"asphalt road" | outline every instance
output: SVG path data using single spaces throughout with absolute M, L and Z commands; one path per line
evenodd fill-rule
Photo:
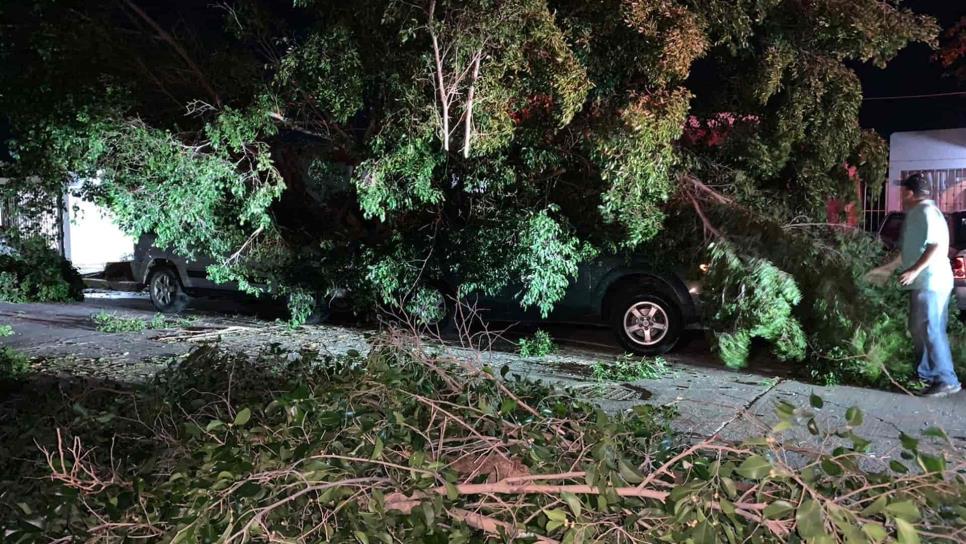
M 509 365 L 513 372 L 533 378 L 553 381 L 585 392 L 608 411 L 624 410 L 641 403 L 675 406 L 680 416 L 673 423 L 678 431 L 698 437 L 718 436 L 735 440 L 761 435 L 777 422 L 775 407 L 780 400 L 806 409 L 812 392 L 823 398 L 826 406 L 816 413 L 818 421 L 841 425 L 846 408 L 858 406 L 864 414 L 864 424 L 855 432 L 872 442 L 872 455 L 883 460 L 897 456 L 900 431 L 915 437 L 930 426 L 944 429 L 958 449 L 966 443 L 966 393 L 943 399 L 924 399 L 896 393 L 841 386 L 823 387 L 798 382 L 788 377 L 788 368 L 761 358 L 747 371 L 736 372 L 724 368 L 710 354 L 699 333 L 667 358 L 673 371 L 659 378 L 626 383 L 597 383 L 590 376 L 590 370 L 597 361 L 609 362 L 621 352 L 606 329 L 579 327 L 551 327 L 550 332 L 563 347 L 558 354 L 541 358 L 523 358 L 509 350 L 471 354 L 451 345 L 452 352 L 493 365 Z M 195 301 L 188 310 L 196 321 L 185 330 L 110 334 L 97 331 L 89 316 L 104 311 L 148 319 L 155 312 L 144 296 L 125 294 L 95 294 L 80 304 L 0 304 L 0 324 L 11 324 L 16 334 L 0 341 L 32 357 L 44 359 L 68 358 L 57 371 L 71 373 L 70 361 L 84 360 L 83 366 L 102 365 L 105 376 L 123 375 L 126 367 L 139 369 L 132 375 L 146 377 L 163 365 L 163 358 L 178 356 L 191 350 L 196 340 L 217 338 L 224 348 L 248 352 L 273 342 L 292 351 L 307 347 L 337 354 L 353 349 L 366 349 L 372 330 L 348 326 L 305 327 L 295 333 L 273 320 L 282 316 L 278 307 L 230 301 Z M 785 432 L 785 443 L 815 442 L 803 428 Z

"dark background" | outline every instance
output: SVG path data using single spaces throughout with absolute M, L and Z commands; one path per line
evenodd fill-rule
M 869 100 L 878 97 L 916 95 L 966 91 L 966 86 L 951 77 L 944 75 L 942 66 L 933 60 L 934 51 L 921 43 L 905 48 L 883 71 L 871 65 L 854 65 L 863 83 L 865 99 L 861 113 L 862 127 L 875 129 L 887 140 L 891 132 L 951 128 L 966 128 L 966 95 L 909 99 Z M 907 0 L 902 3 L 918 13 L 930 14 L 938 18 L 942 27 L 947 30 L 966 14 L 966 0 Z

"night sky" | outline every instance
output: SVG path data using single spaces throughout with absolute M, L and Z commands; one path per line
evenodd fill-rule
M 928 46 L 918 44 L 905 48 L 884 71 L 869 65 L 855 66 L 863 84 L 865 100 L 861 114 L 862 127 L 875 129 L 887 139 L 891 132 L 949 128 L 966 128 L 966 95 L 947 97 L 895 100 L 868 100 L 875 97 L 916 95 L 966 91 L 966 85 L 943 75 L 942 66 L 932 60 L 934 53 Z M 944 29 L 950 27 L 966 14 L 966 0 L 906 0 L 904 4 L 917 12 L 935 15 Z

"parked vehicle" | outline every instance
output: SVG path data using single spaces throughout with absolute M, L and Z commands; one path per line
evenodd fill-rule
M 954 278 L 954 291 L 957 302 L 957 306 L 961 312 L 966 312 L 966 212 L 944 213 L 949 229 L 950 246 L 948 255 Z M 901 212 L 892 212 L 886 216 L 879 230 L 879 238 L 889 251 L 898 249 L 905 214 Z
M 472 301 L 485 312 L 485 318 L 492 321 L 543 322 L 606 325 L 610 327 L 623 347 L 629 351 L 641 355 L 653 355 L 665 353 L 674 348 L 686 328 L 698 325 L 700 317 L 699 306 L 700 282 L 688 281 L 684 273 L 655 267 L 644 258 L 602 257 L 581 265 L 575 281 L 570 284 L 565 295 L 546 319 L 542 318 L 536 309 L 522 310 L 515 296 L 521 286 L 511 286 L 492 297 L 478 296 Z
M 521 286 L 510 286 L 494 296 L 475 295 L 472 301 L 489 321 L 550 322 L 609 325 L 625 349 L 638 354 L 651 355 L 664 353 L 674 348 L 686 327 L 697 324 L 699 320 L 698 297 L 700 289 L 699 283 L 686 281 L 684 276 L 676 271 L 657 269 L 643 259 L 608 257 L 596 259 L 581 266 L 576 279 L 548 318 L 543 320 L 535 309 L 523 311 L 515 297 Z M 233 284 L 217 284 L 207 278 L 206 267 L 214 262 L 205 256 L 190 261 L 177 254 L 154 246 L 155 236 L 145 235 L 136 244 L 132 266 L 135 280 L 147 287 L 153 305 L 160 312 L 175 313 L 182 311 L 192 296 L 238 293 L 238 287 Z M 458 280 L 441 289 L 455 294 Z
M 140 237 L 135 247 L 133 261 L 131 265 L 135 281 L 146 286 L 152 303 L 158 311 L 165 313 L 179 313 L 186 307 L 190 296 L 239 293 L 237 285 L 215 283 L 207 278 L 206 267 L 214 263 L 210 258 L 200 257 L 195 260 L 189 260 L 169 250 L 155 247 L 155 236 L 148 234 Z
M 207 275 L 207 267 L 216 263 L 211 257 L 200 255 L 194 259 L 188 259 L 170 250 L 160 248 L 155 245 L 156 237 L 150 234 L 141 236 L 135 246 L 134 258 L 130 265 L 133 277 L 139 288 L 146 287 L 153 305 L 161 313 L 180 313 L 185 308 L 192 297 L 214 296 L 236 298 L 249 296 L 241 291 L 235 283 L 217 283 L 210 280 Z M 341 290 L 324 297 L 316 297 L 319 302 L 308 319 L 308 323 L 317 323 L 326 319 L 333 313 L 346 313 L 350 311 L 345 293 Z M 273 299 L 270 295 L 269 299 L 284 305 L 284 300 Z

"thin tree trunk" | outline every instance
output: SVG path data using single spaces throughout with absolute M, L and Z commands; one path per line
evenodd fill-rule
M 436 1 L 431 0 L 428 15 L 429 22 L 428 27 L 432 42 L 436 72 L 436 84 L 438 88 L 442 122 L 443 149 L 448 152 L 450 135 L 449 124 L 449 100 L 445 88 L 443 73 L 444 68 L 438 40 L 434 27 L 434 16 Z
M 466 108 L 466 113 L 464 137 L 464 143 L 463 152 L 464 158 L 468 158 L 470 154 L 471 146 L 473 110 L 475 93 L 475 86 L 479 76 L 482 54 L 482 50 L 478 50 L 474 57 L 472 77 L 468 92 Z

